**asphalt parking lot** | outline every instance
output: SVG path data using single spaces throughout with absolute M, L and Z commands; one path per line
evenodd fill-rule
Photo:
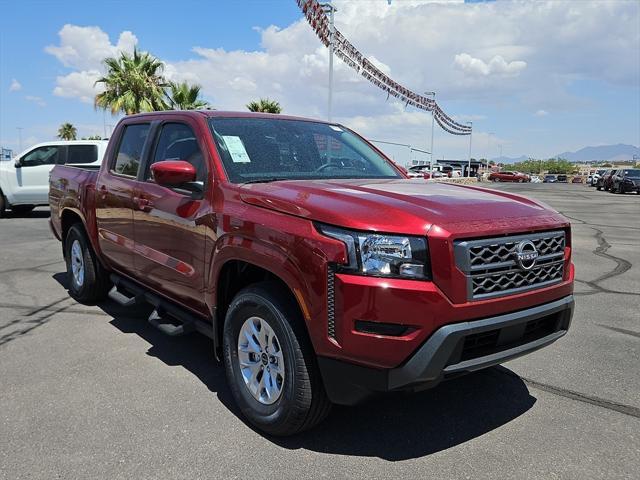
M 499 367 L 448 382 L 414 396 L 392 395 L 356 408 L 335 408 L 328 420 L 315 430 L 289 439 L 265 438 L 241 421 L 227 389 L 223 369 L 213 362 L 210 340 L 197 335 L 180 338 L 166 337 L 147 324 L 143 316 L 108 303 L 94 307 L 81 306 L 68 297 L 60 247 L 47 228 L 48 211 L 41 208 L 28 217 L 0 219 L 0 478 L 83 478 L 215 478 L 488 478 L 637 478 L 640 455 L 640 195 L 614 195 L 581 185 L 537 184 L 500 184 L 487 186 L 539 198 L 572 220 L 577 306 L 570 334 L 550 347 Z

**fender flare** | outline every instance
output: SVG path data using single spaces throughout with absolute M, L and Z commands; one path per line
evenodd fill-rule
M 290 256 L 275 244 L 252 238 L 239 235 L 227 234 L 218 239 L 212 254 L 209 272 L 208 283 L 211 287 L 209 293 L 212 300 L 211 306 L 215 310 L 216 304 L 218 280 L 223 267 L 230 261 L 241 261 L 256 266 L 269 272 L 280 279 L 289 289 L 295 298 L 306 324 L 311 320 L 311 307 L 306 299 L 311 298 L 308 294 L 309 287 L 302 273 Z

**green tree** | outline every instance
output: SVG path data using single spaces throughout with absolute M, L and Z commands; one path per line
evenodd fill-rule
M 168 85 L 162 74 L 164 67 L 162 62 L 148 53 L 134 49 L 133 54 L 121 53 L 119 57 L 110 57 L 103 60 L 107 70 L 106 75 L 97 80 L 95 84 L 103 84 L 105 91 L 96 95 L 94 103 L 95 108 L 110 109 L 113 115 L 121 111 L 128 115 L 142 112 L 162 110 L 167 110 L 165 99 L 165 89 Z
M 59 139 L 64 140 L 76 140 L 77 136 L 77 130 L 72 124 L 67 122 L 62 124 L 58 130 L 58 134 L 57 135 Z
M 253 101 L 246 105 L 249 111 L 255 112 L 259 112 L 270 113 L 278 114 L 282 112 L 282 108 L 279 102 L 266 98 L 262 98 L 258 101 Z
M 205 101 L 199 98 L 201 87 L 198 85 L 190 85 L 185 82 L 180 83 L 170 82 L 167 96 L 168 103 L 171 108 L 177 110 L 193 110 L 203 108 L 208 108 L 209 104 Z
M 82 140 L 102 140 L 102 137 L 99 135 L 93 135 L 86 137 L 82 137 Z

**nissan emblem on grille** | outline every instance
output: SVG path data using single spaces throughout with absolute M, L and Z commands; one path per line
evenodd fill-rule
M 535 266 L 538 256 L 538 252 L 535 246 L 532 241 L 528 240 L 524 240 L 519 242 L 514 253 L 515 258 L 517 263 L 520 268 L 526 271 L 529 270 Z

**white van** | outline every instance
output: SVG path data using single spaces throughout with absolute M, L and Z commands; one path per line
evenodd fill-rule
M 85 140 L 80 141 L 56 141 L 41 143 L 33 146 L 17 155 L 13 160 L 0 162 L 0 217 L 2 217 L 7 209 L 20 213 L 28 212 L 37 206 L 48 205 L 49 173 L 55 164 L 64 164 L 99 168 L 108 142 L 104 140 Z

